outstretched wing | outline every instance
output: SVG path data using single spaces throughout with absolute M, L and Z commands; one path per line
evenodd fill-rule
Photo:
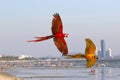
M 95 52 L 96 48 L 95 44 L 89 39 L 87 37 L 86 42 L 86 47 L 85 52 L 85 56 L 87 60 L 87 65 L 85 66 L 89 67 L 93 66 L 96 62 Z
M 63 55 L 67 56 L 66 55 L 68 54 L 68 50 L 67 45 L 64 39 L 65 38 L 54 38 L 54 42 L 58 49 L 62 54 Z
M 52 31 L 52 35 L 53 34 L 63 33 L 62 29 L 63 30 L 62 22 L 60 17 L 58 13 L 56 13 L 52 16 L 54 17 L 52 21 L 52 29 L 51 27 Z

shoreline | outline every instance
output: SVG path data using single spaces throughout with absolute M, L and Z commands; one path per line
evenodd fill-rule
M 10 73 L 4 72 L 0 72 L 0 80 L 23 80 L 25 79 L 21 79 L 9 74 Z

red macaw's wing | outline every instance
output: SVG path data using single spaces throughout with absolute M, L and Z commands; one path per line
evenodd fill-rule
M 87 60 L 87 64 L 86 67 L 92 67 L 96 62 L 95 52 L 96 48 L 95 44 L 89 39 L 86 39 L 86 43 L 85 56 Z
M 57 47 L 60 52 L 62 53 L 62 55 L 66 56 L 68 54 L 68 50 L 67 45 L 64 39 L 65 38 L 54 38 L 54 43 Z
M 62 22 L 60 17 L 58 13 L 56 13 L 52 16 L 54 17 L 52 21 L 52 29 L 51 27 L 52 31 L 52 35 L 53 34 L 63 33 L 62 29 L 63 30 Z

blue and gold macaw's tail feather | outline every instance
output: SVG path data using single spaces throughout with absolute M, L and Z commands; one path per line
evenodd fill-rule
M 74 55 L 70 54 L 72 55 L 67 55 L 67 58 L 85 58 L 85 55 L 81 54 L 76 54 Z

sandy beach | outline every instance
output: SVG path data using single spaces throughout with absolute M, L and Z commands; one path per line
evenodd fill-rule
M 5 72 L 0 72 L 0 80 L 23 80 L 25 79 L 21 79 L 11 75 Z

